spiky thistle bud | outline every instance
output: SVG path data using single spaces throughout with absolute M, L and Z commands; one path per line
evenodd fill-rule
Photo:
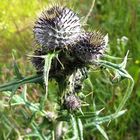
M 81 103 L 79 98 L 75 95 L 73 94 L 69 94 L 71 95 L 68 95 L 65 97 L 64 104 L 68 110 L 72 110 L 73 111 L 80 108 L 81 107 Z
M 94 32 L 92 33 L 83 33 L 80 37 L 79 41 L 77 43 L 73 48 L 73 50 L 75 54 L 76 57 L 83 62 L 86 63 L 94 62 L 94 60 L 96 60 L 100 58 L 103 54 L 105 50 L 108 43 L 108 35 L 104 36 L 99 32 Z
M 53 7 L 42 12 L 42 13 L 35 23 L 34 29 L 33 29 L 35 37 L 36 42 L 41 46 L 46 48 L 48 50 L 62 49 L 68 45 L 72 45 L 76 42 L 81 30 L 80 21 L 79 17 L 71 10 L 66 7 L 56 6 Z

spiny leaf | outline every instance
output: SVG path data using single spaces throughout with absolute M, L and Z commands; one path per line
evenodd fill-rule
M 106 140 L 110 140 L 109 139 L 106 133 L 103 128 L 99 125 L 96 125 L 96 127 L 104 137 Z
M 0 86 L 0 92 L 3 91 L 13 91 L 11 90 L 15 89 L 16 85 L 18 87 L 24 84 L 31 83 L 41 83 L 43 78 L 43 75 L 42 74 L 38 75 L 40 74 L 36 75 L 35 75 L 28 77 L 26 77 L 20 80 L 14 80 L 11 82 L 1 85 Z

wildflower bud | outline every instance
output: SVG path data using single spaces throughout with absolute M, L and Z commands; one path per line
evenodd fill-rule
M 75 110 L 81 107 L 81 103 L 79 98 L 75 95 L 73 94 L 69 94 L 71 95 L 66 96 L 64 103 L 67 109 L 74 111 Z
M 87 63 L 94 62 L 94 60 L 96 60 L 100 58 L 103 54 L 105 50 L 108 43 L 108 35 L 104 36 L 99 32 L 94 32 L 92 33 L 83 33 L 80 38 L 80 42 L 79 40 L 76 45 L 73 47 L 73 51 L 74 51 L 76 57 L 80 59 L 82 62 Z
M 81 30 L 79 17 L 71 10 L 66 7 L 55 6 L 42 12 L 41 16 L 39 17 L 35 23 L 34 29 L 33 29 L 35 37 L 36 42 L 41 46 L 46 48 L 48 50 L 62 49 L 68 45 L 73 45 L 76 41 L 78 37 L 80 34 L 80 30 Z

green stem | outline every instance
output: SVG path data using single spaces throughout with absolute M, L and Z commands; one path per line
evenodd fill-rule
M 83 126 L 81 121 L 80 118 L 76 118 L 77 128 L 78 132 L 79 140 L 83 140 Z
M 54 123 L 54 130 L 55 140 L 61 140 L 62 138 L 62 134 L 63 122 L 62 121 L 58 121 Z

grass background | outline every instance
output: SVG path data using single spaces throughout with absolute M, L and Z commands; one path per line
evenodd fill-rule
M 95 5 L 91 14 L 89 18 L 87 26 L 84 27 L 90 30 L 100 30 L 109 35 L 109 47 L 108 51 L 109 55 L 123 58 L 128 50 L 130 51 L 127 67 L 128 72 L 134 77 L 135 84 L 132 95 L 127 102 L 126 108 L 128 109 L 127 113 L 121 117 L 107 125 L 108 124 L 103 125 L 108 135 L 111 140 L 140 140 L 140 72 L 140 45 L 139 41 L 140 31 L 140 0 L 96 0 Z M 23 75 L 29 75 L 35 73 L 35 71 L 26 55 L 27 54 L 32 53 L 34 46 L 32 29 L 34 21 L 37 15 L 44 7 L 52 2 L 51 0 L 29 0 L 31 1 L 23 0 L 1 0 L 0 3 L 0 84 L 10 80 L 14 78 L 12 67 L 13 69 L 13 61 L 12 56 L 13 48 L 16 55 L 16 59 L 20 69 Z M 125 91 L 126 83 L 124 82 L 110 86 L 109 82 L 110 80 L 106 73 L 100 72 L 94 72 L 90 74 L 93 87 L 94 87 L 94 98 L 96 102 L 97 109 L 106 108 L 102 115 L 109 113 L 114 110 L 115 110 L 123 96 L 123 92 Z M 0 94 L 0 138 L 7 139 L 10 137 L 10 139 L 17 139 L 17 134 L 23 134 L 31 130 L 26 128 L 28 121 L 25 121 L 24 115 L 26 116 L 20 106 L 13 108 L 3 106 L 8 101 L 7 97 Z M 92 2 L 92 0 L 73 0 L 69 1 L 67 0 L 66 2 L 73 6 L 76 12 L 78 12 L 81 17 L 85 16 L 88 12 Z M 95 139 L 100 140 L 104 139 L 100 133 L 96 130 L 89 134 L 88 131 L 85 134 L 86 139 L 90 139 L 92 135 Z M 29 95 L 30 100 L 38 101 L 38 96 L 41 96 L 38 87 L 29 92 L 30 96 Z M 117 40 L 123 37 L 124 36 L 128 37 L 128 42 L 125 46 L 118 44 Z M 85 87 L 84 93 L 88 92 L 89 87 Z M 120 63 L 121 61 L 117 59 L 113 61 L 116 63 Z M 62 2 L 64 1 L 60 0 L 60 4 Z M 86 100 L 90 100 L 90 96 L 89 99 Z

